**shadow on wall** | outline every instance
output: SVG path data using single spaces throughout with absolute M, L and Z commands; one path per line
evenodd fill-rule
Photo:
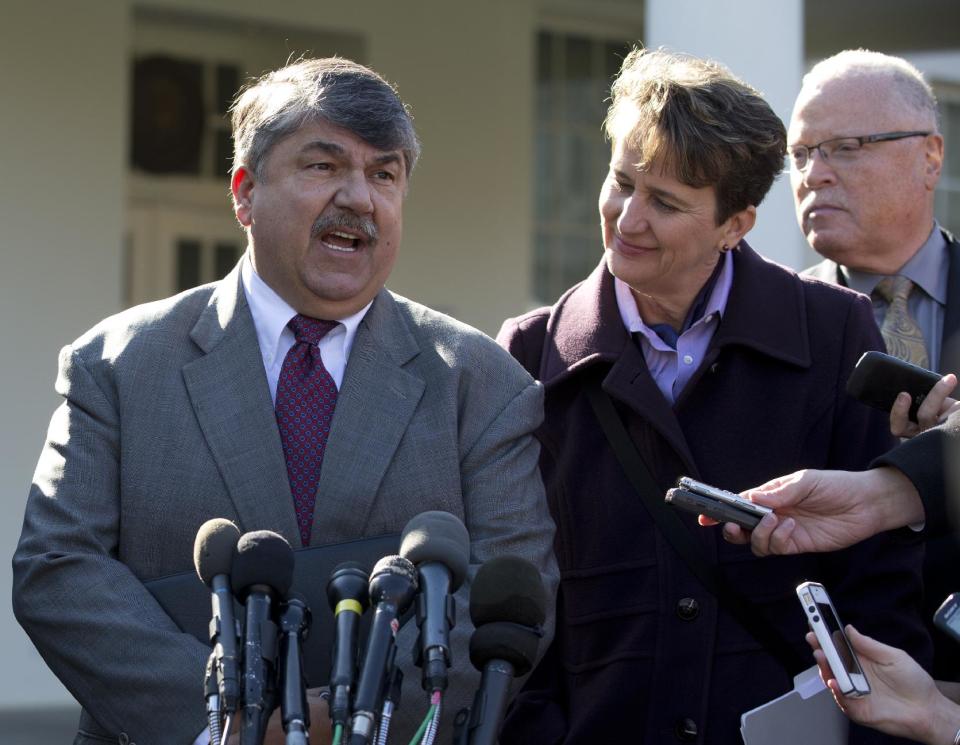
M 0 732 L 5 733 L 2 738 L 4 745 L 67 745 L 72 742 L 77 730 L 80 713 L 79 706 L 64 706 L 8 710 L 0 709 Z

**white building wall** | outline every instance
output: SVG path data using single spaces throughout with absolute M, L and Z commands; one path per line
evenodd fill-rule
M 4 363 L 0 370 L 0 507 L 5 517 L 0 524 L 0 656 L 8 673 L 0 678 L 0 708 L 70 700 L 13 619 L 9 601 L 12 581 L 9 560 L 20 532 L 23 506 L 50 414 L 57 401 L 53 390 L 57 350 L 99 319 L 119 309 L 123 224 L 127 83 L 126 71 L 127 5 L 121 2 L 61 3 L 40 1 L 5 9 L 0 27 L 0 132 L 3 138 L 0 177 L 0 324 Z
M 804 70 L 803 0 L 725 0 L 721 2 L 704 2 L 700 0 L 646 0 L 645 45 L 650 48 L 663 46 L 672 50 L 714 59 L 724 64 L 735 74 L 762 92 L 776 113 L 787 125 Z M 768 257 L 798 269 L 813 264 L 817 257 L 808 247 L 796 223 L 788 173 L 783 174 L 759 208 L 757 224 L 746 239 L 756 249 Z

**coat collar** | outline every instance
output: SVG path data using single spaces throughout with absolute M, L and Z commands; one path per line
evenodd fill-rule
M 775 359 L 802 367 L 810 367 L 811 361 L 803 286 L 794 272 L 760 256 L 743 241 L 734 256 L 734 278 L 725 313 L 712 345 L 716 348 L 735 345 L 747 347 Z M 556 304 L 547 328 L 548 347 L 544 350 L 543 383 L 548 387 L 581 370 L 602 362 L 614 363 L 632 343 L 620 317 L 616 303 L 613 278 L 602 261 L 588 278 L 568 291 Z

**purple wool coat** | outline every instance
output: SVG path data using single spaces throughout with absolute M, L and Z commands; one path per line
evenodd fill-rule
M 497 339 L 545 386 L 545 421 L 540 429 L 541 469 L 557 527 L 556 550 L 562 576 L 555 642 L 511 708 L 501 739 L 502 745 L 594 742 L 743 744 L 738 728 L 741 714 L 791 689 L 792 675 L 716 602 L 662 536 L 623 473 L 584 395 L 585 382 L 599 377 L 663 493 L 683 474 L 735 492 L 805 467 L 860 470 L 893 445 L 885 414 L 867 408 L 844 394 L 845 381 L 863 351 L 883 348 L 867 297 L 805 277 L 764 259 L 743 242 L 734 255 L 735 276 L 727 307 L 701 367 L 672 407 L 662 396 L 618 314 L 612 277 L 603 264 L 551 306 L 506 321 Z M 794 587 L 805 579 L 825 583 L 843 620 L 930 665 L 930 642 L 920 618 L 922 545 L 907 530 L 881 535 L 842 552 L 792 557 L 755 558 L 747 547 L 726 544 L 717 528 L 698 527 L 695 516 L 682 515 L 688 529 L 765 622 L 777 628 L 805 660 L 814 661 L 804 640 L 806 621 Z M 850 742 L 893 742 L 875 732 L 861 730 Z

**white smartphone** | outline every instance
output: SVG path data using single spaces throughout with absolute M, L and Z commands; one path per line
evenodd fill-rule
M 809 624 L 816 637 L 842 693 L 850 697 L 860 697 L 870 693 L 870 687 L 865 675 L 844 631 L 843 626 L 824 586 L 815 582 L 804 582 L 797 587 L 796 591 L 808 619 Z

